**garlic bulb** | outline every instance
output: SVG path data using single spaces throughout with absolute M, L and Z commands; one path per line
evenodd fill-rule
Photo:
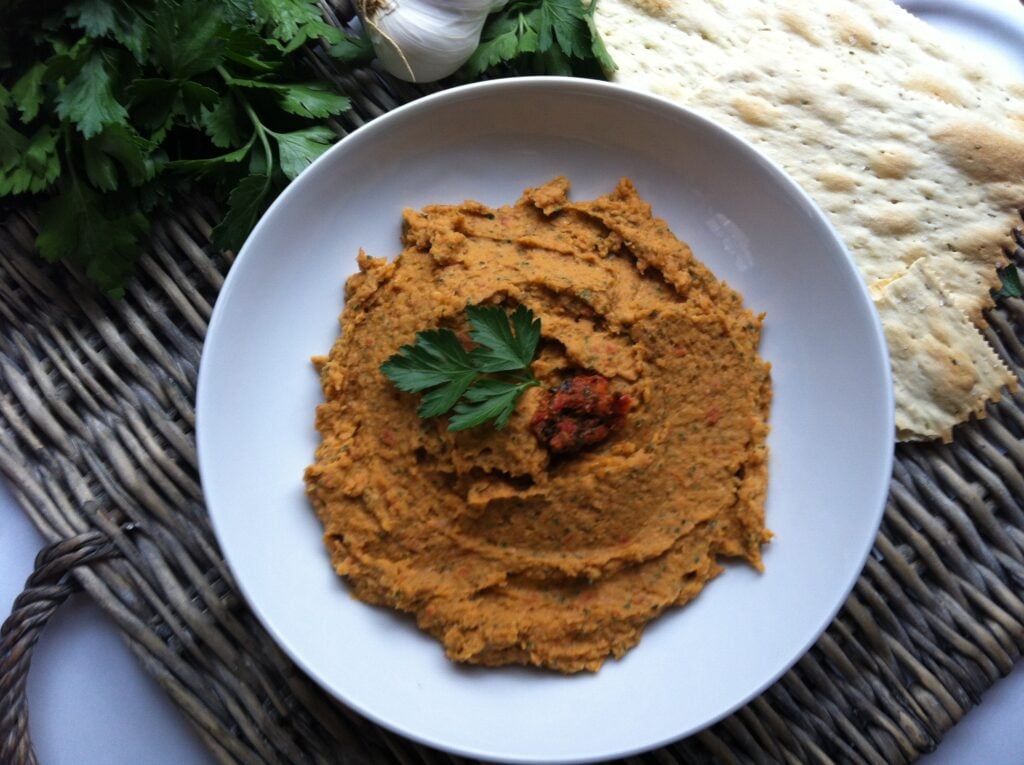
M 429 82 L 448 76 L 468 60 L 478 45 L 485 20 L 488 14 L 503 7 L 509 0 L 356 0 L 356 6 L 380 62 L 390 74 L 409 82 Z

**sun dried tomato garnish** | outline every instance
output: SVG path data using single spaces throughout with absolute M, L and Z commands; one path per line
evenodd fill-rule
M 546 392 L 531 420 L 530 427 L 540 442 L 554 454 L 574 453 L 602 442 L 608 438 L 613 430 L 622 424 L 631 404 L 629 397 L 623 394 L 609 392 L 609 381 L 601 375 L 576 375 L 565 380 L 561 385 Z

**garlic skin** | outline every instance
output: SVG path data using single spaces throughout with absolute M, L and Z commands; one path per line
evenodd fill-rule
M 418 83 L 434 81 L 450 75 L 468 60 L 478 45 L 485 20 L 488 14 L 505 6 L 509 0 L 357 0 L 356 6 L 378 58 L 385 70 L 399 79 Z

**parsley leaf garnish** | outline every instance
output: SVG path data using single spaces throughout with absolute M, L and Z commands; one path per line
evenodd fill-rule
M 518 398 L 527 388 L 539 385 L 530 368 L 540 340 L 541 323 L 528 308 L 520 304 L 510 319 L 502 308 L 494 306 L 468 306 L 467 311 L 471 337 L 478 346 L 469 351 L 450 329 L 435 329 L 418 332 L 414 344 L 404 346 L 380 366 L 381 372 L 401 390 L 414 393 L 426 391 L 417 412 L 423 418 L 438 416 L 455 408 L 448 427 L 452 432 L 474 427 L 493 419 L 495 428 L 503 430 L 514 410 Z
M 451 409 L 466 390 L 477 378 L 478 372 L 469 353 L 451 330 L 442 329 L 417 332 L 415 344 L 404 346 L 381 366 L 381 371 L 402 390 L 408 392 L 428 391 L 417 411 L 420 416 L 425 418 L 440 415 Z
M 499 430 L 504 428 L 514 410 L 516 401 L 527 388 L 538 385 L 537 381 L 532 379 L 517 383 L 491 378 L 484 378 L 467 390 L 464 398 L 455 405 L 455 413 L 449 420 L 449 430 L 456 431 L 467 429 L 483 423 L 490 419 L 494 418 L 494 427 Z
M 470 336 L 480 347 L 473 350 L 472 355 L 480 371 L 484 373 L 506 372 L 529 368 L 540 338 L 540 320 L 533 318 L 532 311 L 519 304 L 510 321 L 503 310 L 493 307 L 469 306 L 467 310 L 471 329 Z

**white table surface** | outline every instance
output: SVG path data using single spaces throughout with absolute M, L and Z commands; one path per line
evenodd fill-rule
M 214 762 L 179 711 L 141 668 L 102 612 L 84 596 L 72 596 L 47 627 L 35 651 L 28 687 L 32 737 L 43 765 L 105 765 L 111 763 L 201 765 Z M 1020 666 L 987 693 L 982 703 L 948 733 L 937 751 L 919 760 L 924 765 L 1010 765 L 1024 762 L 1024 670 Z M 982 52 L 985 59 L 1024 76 L 1024 8 L 1015 0 L 902 0 L 905 7 Z M 5 617 L 25 581 L 42 540 L 15 502 L 7 486 L 0 479 L 0 613 Z

